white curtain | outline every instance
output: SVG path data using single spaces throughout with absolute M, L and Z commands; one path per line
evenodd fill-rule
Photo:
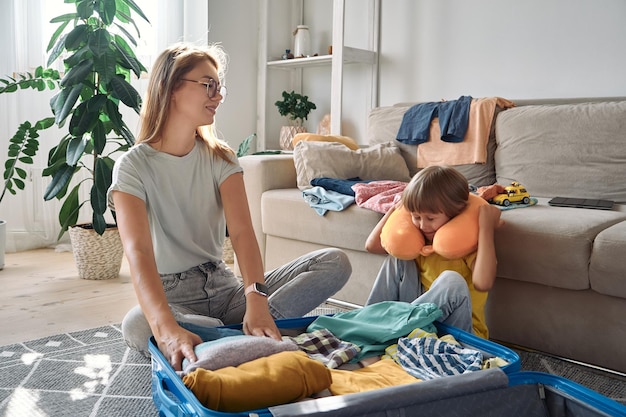
M 30 168 L 26 189 L 14 195 L 6 194 L 0 205 L 0 219 L 7 220 L 7 237 L 6 252 L 12 252 L 56 245 L 59 231 L 58 214 L 61 204 L 56 200 L 45 202 L 42 196 L 50 177 L 43 178 L 41 173 L 46 164 L 48 150 L 56 144 L 63 131 L 53 127 L 43 132 L 39 139 L 40 149 L 34 164 Z M 48 41 L 57 25 L 49 23 L 52 17 L 74 10 L 74 4 L 66 4 L 61 0 L 2 0 L 4 13 L 0 14 L 0 48 L 3 52 L 3 58 L 0 62 L 0 78 L 34 70 L 39 65 L 46 66 L 47 58 L 46 49 Z M 135 20 L 139 27 L 141 35 L 137 49 L 138 58 L 149 70 L 157 54 L 169 44 L 180 41 L 206 42 L 208 27 L 208 0 L 134 0 L 150 20 L 149 25 L 136 15 Z M 0 156 L 3 170 L 6 159 L 9 140 L 22 122 L 28 120 L 32 122 L 51 116 L 49 100 L 55 93 L 51 91 L 41 92 L 24 90 L 16 93 L 0 95 Z M 132 110 L 121 109 L 130 129 L 137 127 L 138 117 Z M 145 91 L 147 75 L 132 82 L 142 95 Z M 79 221 L 90 222 L 89 210 L 84 210 Z M 61 243 L 67 244 L 67 235 Z M 86 189 L 83 197 L 89 197 Z

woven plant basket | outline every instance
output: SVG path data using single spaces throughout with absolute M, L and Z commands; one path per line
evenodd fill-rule
M 79 225 L 68 228 L 74 257 L 80 278 L 91 280 L 101 280 L 117 278 L 120 272 L 123 255 L 123 248 L 117 227 L 108 227 L 103 235 L 100 235 L 91 228 L 84 225 Z

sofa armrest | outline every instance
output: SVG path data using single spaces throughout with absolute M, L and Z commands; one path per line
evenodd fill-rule
M 239 162 L 243 169 L 244 185 L 245 185 L 252 222 L 263 262 L 265 263 L 265 235 L 262 229 L 261 196 L 265 191 L 274 189 L 297 188 L 297 177 L 293 158 L 293 154 L 280 154 L 278 155 L 249 155 L 239 158 Z M 238 274 L 238 268 L 235 262 L 236 272 Z

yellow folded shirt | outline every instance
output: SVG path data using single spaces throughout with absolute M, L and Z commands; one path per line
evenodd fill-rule
M 235 367 L 228 367 L 213 371 L 202 369 L 197 369 L 183 377 L 183 382 L 194 394 L 199 401 L 206 407 L 214 410 L 228 412 L 240 412 L 273 406 L 298 401 L 330 387 L 331 383 L 331 373 L 322 363 L 310 358 L 303 351 L 286 351 L 247 362 Z
M 406 372 L 403 368 L 391 359 L 383 359 L 366 367 L 350 371 L 346 370 L 331 369 L 332 383 L 329 389 L 333 395 L 343 395 L 352 393 L 363 392 L 388 387 L 402 385 L 421 381 Z

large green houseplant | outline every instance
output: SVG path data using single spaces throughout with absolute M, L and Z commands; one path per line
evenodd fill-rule
M 133 0 L 63 0 L 75 4 L 75 12 L 57 16 L 50 21 L 58 25 L 48 44 L 49 58 L 45 66 L 49 67 L 59 59 L 64 63 L 62 73 L 40 66 L 32 73 L 23 73 L 0 80 L 0 94 L 13 92 L 28 88 L 41 91 L 46 89 L 59 90 L 49 102 L 53 116 L 36 122 L 24 122 L 9 144 L 8 158 L 5 164 L 3 196 L 7 190 L 12 193 L 24 188 L 25 165 L 31 164 L 39 146 L 38 137 L 40 131 L 56 125 L 64 132 L 50 152 L 43 174 L 52 178 L 44 193 L 44 200 L 59 199 L 63 201 L 58 217 L 61 227 L 58 239 L 79 220 L 79 210 L 87 203 L 92 207 L 92 221 L 89 226 L 102 236 L 108 226 L 105 217 L 107 212 L 106 193 L 111 183 L 112 169 L 114 163 L 113 154 L 127 150 L 134 142 L 134 136 L 124 121 L 120 109 L 121 102 L 138 113 L 141 105 L 140 95 L 130 83 L 131 75 L 140 76 L 146 69 L 137 58 L 133 48 L 137 45 L 133 32 L 139 37 L 139 32 L 133 18 L 135 13 L 148 22 L 146 16 Z M 79 190 L 83 186 L 90 187 L 89 200 L 81 201 Z M 75 184 L 71 181 L 78 172 L 87 172 L 86 178 Z

